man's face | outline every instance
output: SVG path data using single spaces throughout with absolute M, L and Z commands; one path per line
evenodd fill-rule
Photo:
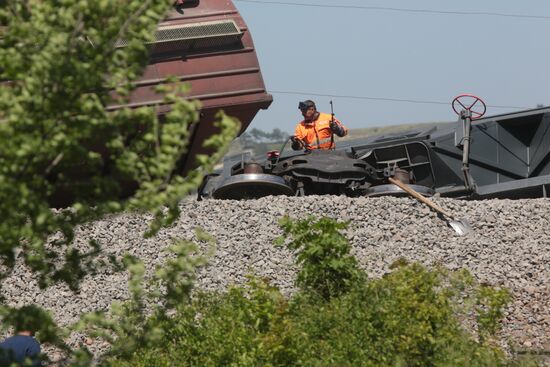
M 312 120 L 316 112 L 315 107 L 308 107 L 307 109 L 303 109 L 302 112 L 302 114 L 305 120 L 308 121 Z

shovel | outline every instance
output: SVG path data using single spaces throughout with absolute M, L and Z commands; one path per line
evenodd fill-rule
M 472 231 L 470 224 L 464 219 L 458 219 L 440 207 L 435 203 L 429 199 L 425 197 L 416 191 L 406 184 L 402 182 L 391 177 L 388 177 L 389 182 L 399 187 L 406 192 L 421 202 L 427 205 L 434 210 L 443 215 L 448 225 L 452 228 L 460 235 L 464 235 Z

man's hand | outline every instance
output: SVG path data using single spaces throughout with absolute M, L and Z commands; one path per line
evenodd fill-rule
M 329 123 L 330 130 L 335 134 L 341 137 L 344 136 L 345 133 L 343 128 L 336 122 L 331 120 Z
M 305 144 L 304 143 L 302 140 L 295 136 L 291 136 L 290 139 L 292 143 L 292 146 L 291 146 L 293 150 L 301 150 L 305 148 Z

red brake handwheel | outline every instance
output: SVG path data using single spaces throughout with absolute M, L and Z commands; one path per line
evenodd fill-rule
M 470 111 L 472 115 L 472 119 L 479 119 L 485 114 L 486 110 L 486 105 L 482 99 L 474 95 L 470 94 L 461 94 L 453 99 L 452 103 L 452 107 L 455 113 L 460 116 L 461 111 L 465 110 Z

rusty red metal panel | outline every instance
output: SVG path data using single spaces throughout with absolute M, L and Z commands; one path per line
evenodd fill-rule
M 185 172 L 193 167 L 196 154 L 207 153 L 202 147 L 205 138 L 216 132 L 213 125 L 214 117 L 218 110 L 223 109 L 226 113 L 239 119 L 242 125 L 241 133 L 247 128 L 259 110 L 268 108 L 272 101 L 272 97 L 266 90 L 251 35 L 244 21 L 232 2 L 228 0 L 202 0 L 198 1 L 184 1 L 172 9 L 158 29 L 185 27 L 192 27 L 190 33 L 197 33 L 201 26 L 206 30 L 203 35 L 199 34 L 191 41 L 175 42 L 152 46 L 151 59 L 135 91 L 131 94 L 128 106 L 137 107 L 157 104 L 163 98 L 153 91 L 157 85 L 166 84 L 166 77 L 173 76 L 191 85 L 189 98 L 198 99 L 202 102 L 201 119 L 194 132 L 188 154 L 183 165 Z M 237 35 L 214 35 L 217 23 L 222 23 L 226 26 L 235 23 Z M 171 106 L 160 106 L 159 113 L 166 113 Z M 110 106 L 111 110 L 124 106 Z
M 199 154 L 210 153 L 202 147 L 204 140 L 218 131 L 214 126 L 215 116 L 220 109 L 241 121 L 241 134 L 249 125 L 259 110 L 268 108 L 272 101 L 272 96 L 266 91 L 251 35 L 244 21 L 230 0 L 181 0 L 159 25 L 157 32 L 157 39 L 151 45 L 151 53 L 144 74 L 137 82 L 136 88 L 131 95 L 127 104 L 119 105 L 109 105 L 106 110 L 114 110 L 125 107 L 156 106 L 156 110 L 159 115 L 167 114 L 171 106 L 161 104 L 162 96 L 154 92 L 156 86 L 166 84 L 168 77 L 175 77 L 181 81 L 189 83 L 191 88 L 188 98 L 201 100 L 202 106 L 199 122 L 192 127 L 190 132 L 191 138 L 186 155 L 180 161 L 179 172 L 184 174 L 195 166 L 195 157 Z M 55 191 L 48 200 L 53 207 L 64 207 L 71 204 L 74 199 L 73 187 L 55 187 Z M 130 195 L 137 187 L 137 182 L 124 182 L 122 186 L 121 196 Z M 108 157 L 108 149 L 99 141 L 97 146 L 88 148 Z M 71 174 L 77 177 L 85 175 L 76 168 Z M 124 40 L 119 40 L 118 47 L 124 47 Z M 12 82 L 3 80 L 1 84 L 9 84 Z

